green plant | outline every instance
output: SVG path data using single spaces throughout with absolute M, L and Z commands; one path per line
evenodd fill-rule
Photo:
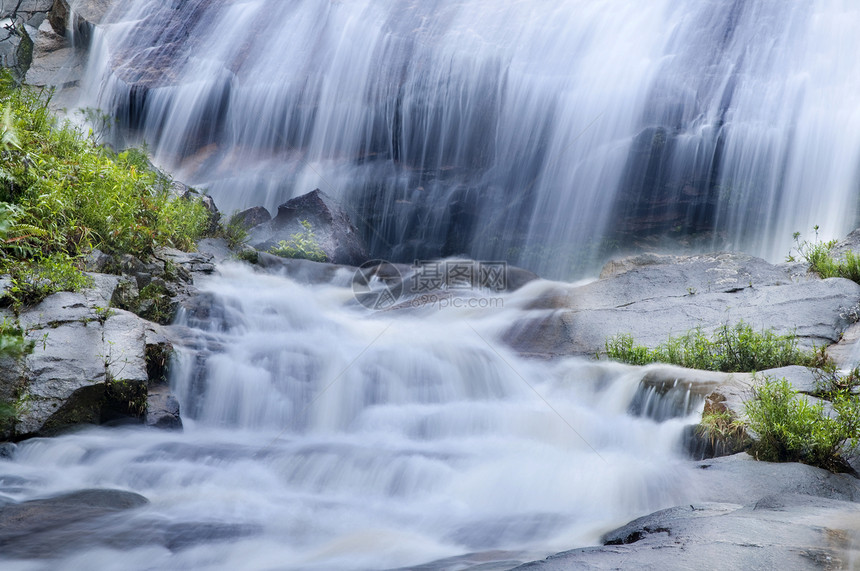
M 832 395 L 830 403 L 833 412 L 829 415 L 821 401 L 813 403 L 797 393 L 786 379 L 765 378 L 756 380 L 753 390 L 753 398 L 745 402 L 745 409 L 751 430 L 758 436 L 752 447 L 753 454 L 758 460 L 783 462 L 795 461 L 817 466 L 834 471 L 847 471 L 851 469 L 842 455 L 844 450 L 854 450 L 860 440 L 860 400 L 857 396 L 842 392 Z
M 26 339 L 24 332 L 19 326 L 5 317 L 0 324 L 0 358 L 9 358 L 16 359 L 22 357 L 31 352 L 34 346 L 33 342 Z
M 171 246 L 183 249 L 192 249 L 195 241 L 209 228 L 209 214 L 199 200 L 176 199 L 172 196 L 170 179 L 152 168 L 143 151 L 129 150 L 118 153 L 97 145 L 89 136 L 70 123 L 59 123 L 48 110 L 49 93 L 26 87 L 16 87 L 8 72 L 0 72 L 0 106 L 2 110 L 3 159 L 0 163 L 0 201 L 15 205 L 14 223 L 0 242 L 0 272 L 4 271 L 9 258 L 36 258 L 62 253 L 75 257 L 95 247 L 112 254 L 128 253 L 144 259 L 157 246 Z M 110 119 L 92 114 L 102 126 Z
M 226 240 L 229 248 L 234 250 L 245 244 L 248 238 L 248 229 L 239 216 L 235 212 L 226 224 L 221 225 L 220 233 Z
M 74 260 L 64 253 L 57 253 L 26 262 L 16 262 L 8 267 L 11 280 L 11 285 L 6 294 L 13 306 L 17 309 L 23 306 L 36 304 L 48 296 L 59 291 L 77 291 L 90 285 L 93 281 L 75 266 Z
M 323 262 L 327 260 L 327 255 L 322 249 L 316 241 L 311 225 L 306 219 L 300 222 L 304 230 L 292 235 L 289 241 L 281 240 L 276 247 L 271 248 L 268 252 L 281 257 L 306 259 L 319 262 Z
M 801 240 L 799 231 L 794 233 L 795 249 L 800 257 L 808 264 L 809 270 L 817 274 L 822 278 L 841 277 L 860 283 L 860 256 L 851 251 L 847 251 L 841 260 L 834 259 L 831 253 L 833 248 L 836 244 L 835 240 L 824 242 L 820 241 L 818 237 L 819 226 L 814 226 L 815 237 L 814 241 Z M 787 261 L 795 261 L 796 257 L 790 252 Z
M 700 422 L 696 427 L 696 434 L 707 442 L 710 448 L 718 454 L 731 453 L 742 450 L 748 446 L 750 440 L 746 430 L 746 423 L 740 419 L 736 418 L 733 413 L 728 410 L 705 410 Z
M 643 365 L 659 362 L 673 364 L 689 368 L 729 372 L 757 371 L 791 365 L 801 365 L 813 367 L 831 367 L 826 355 L 821 351 L 806 351 L 799 349 L 795 335 L 779 335 L 771 330 L 755 331 L 751 325 L 740 322 L 733 326 L 723 325 L 710 335 L 697 328 L 684 335 L 670 338 L 664 343 L 652 349 L 636 343 L 631 335 L 616 335 L 605 342 L 605 352 L 608 358 L 636 365 Z

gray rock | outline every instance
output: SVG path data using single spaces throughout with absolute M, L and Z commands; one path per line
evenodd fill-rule
M 146 358 L 146 345 L 145 322 L 135 315 L 129 312 L 117 309 L 111 309 L 103 327 L 103 353 L 106 365 L 107 374 L 111 380 L 122 380 L 147 384 L 149 379 Z
M 293 199 L 279 206 L 277 216 L 269 223 L 260 225 L 253 229 L 250 235 L 250 243 L 259 250 L 267 250 L 276 246 L 280 240 L 290 241 L 293 235 L 303 233 L 302 221 L 308 221 L 311 225 L 315 240 L 326 255 L 326 261 L 336 264 L 358 266 L 368 260 L 367 249 L 343 208 L 332 198 L 317 188 L 309 193 Z
M 272 220 L 272 216 L 266 208 L 258 206 L 247 209 L 236 214 L 231 218 L 230 223 L 237 224 L 246 229 L 250 229 L 259 225 L 267 223 Z
M 47 19 L 30 35 L 33 39 L 33 59 L 26 75 L 26 82 L 31 85 L 43 87 L 56 87 L 66 89 L 78 86 L 84 72 L 84 59 L 80 50 L 76 50 L 69 40 L 56 32 Z
M 149 501 L 139 494 L 118 490 L 91 489 L 74 492 L 51 498 L 28 501 L 10 505 L 0 506 L 0 543 L 3 547 L 3 557 L 45 558 L 86 545 L 96 545 L 110 543 L 104 534 L 92 534 L 92 521 L 100 520 L 102 525 L 110 529 L 108 519 L 146 505 Z
M 603 350 L 606 340 L 616 334 L 632 334 L 637 342 L 652 347 L 666 341 L 669 336 L 683 334 L 697 326 L 707 332 L 723 324 L 744 321 L 759 329 L 772 328 L 780 334 L 797 333 L 801 346 L 808 347 L 834 344 L 848 326 L 860 300 L 860 285 L 841 278 L 792 281 L 784 269 L 747 255 L 722 253 L 681 258 L 677 263 L 636 267 L 616 276 L 579 287 L 546 283 L 544 290 L 530 306 L 533 317 L 525 319 L 508 330 L 504 338 L 512 347 L 524 353 L 542 355 L 593 355 Z
M 572 550 L 521 566 L 516 569 L 566 570 L 575 568 L 602 569 L 632 568 L 639 569 L 797 569 L 846 568 L 854 554 L 850 552 L 852 540 L 860 539 L 860 506 L 855 502 L 860 495 L 860 481 L 845 475 L 837 475 L 802 464 L 773 464 L 755 461 L 745 454 L 698 463 L 697 488 L 692 493 L 702 500 L 647 515 L 604 535 L 604 545 Z
M 150 388 L 148 393 L 147 402 L 147 408 L 145 424 L 151 427 L 170 430 L 178 430 L 182 429 L 182 423 L 180 415 L 180 406 L 176 398 L 170 391 L 168 387 L 162 385 Z

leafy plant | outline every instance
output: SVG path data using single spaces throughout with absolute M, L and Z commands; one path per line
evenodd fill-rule
M 195 242 L 209 227 L 209 214 L 200 201 L 176 199 L 171 195 L 171 180 L 153 169 L 142 151 L 130 150 L 118 153 L 97 145 L 90 136 L 69 123 L 59 123 L 48 110 L 49 93 L 31 88 L 16 87 L 7 72 L 0 72 L 0 104 L 3 132 L 15 134 L 5 136 L 0 164 L 0 200 L 15 206 L 15 221 L 0 243 L 0 272 L 6 270 L 10 258 L 40 258 L 60 253 L 75 257 L 95 247 L 112 254 L 127 253 L 144 258 L 157 246 L 170 246 L 191 250 Z
M 67 255 L 63 253 L 58 253 L 27 262 L 17 262 L 8 267 L 12 284 L 6 294 L 15 308 L 34 304 L 39 302 L 49 295 L 61 291 L 77 291 L 90 285 L 93 281 L 75 266 L 74 261 Z
M 753 390 L 753 398 L 745 402 L 745 411 L 749 419 L 750 428 L 759 436 L 752 449 L 754 455 L 758 460 L 783 462 L 795 461 L 825 468 L 834 471 L 849 471 L 850 468 L 842 454 L 844 450 L 854 450 L 860 441 L 860 398 L 845 391 L 832 395 L 830 403 L 833 411 L 830 415 L 821 402 L 812 403 L 797 393 L 786 379 L 776 379 L 765 377 L 757 382 Z
M 743 450 L 749 445 L 750 439 L 746 431 L 746 423 L 740 419 L 736 418 L 733 413 L 728 410 L 706 410 L 703 414 L 700 422 L 695 428 L 696 434 L 706 442 L 715 457 Z
M 281 257 L 306 259 L 319 262 L 323 262 L 327 260 L 327 255 L 322 249 L 316 241 L 311 225 L 306 219 L 300 222 L 303 227 L 303 231 L 293 234 L 289 241 L 281 240 L 276 247 L 271 248 L 268 252 Z
M 817 274 L 822 278 L 841 277 L 860 283 L 860 256 L 851 251 L 847 251 L 841 260 L 834 259 L 831 253 L 833 248 L 836 244 L 835 240 L 824 242 L 820 241 L 818 237 L 819 226 L 814 226 L 815 238 L 812 242 L 800 239 L 800 232 L 794 232 L 795 249 L 800 257 L 808 263 L 809 270 Z M 788 261 L 795 261 L 796 257 L 791 252 L 787 258 Z
M 34 346 L 33 342 L 26 339 L 23 330 L 10 320 L 4 318 L 0 325 L 0 358 L 19 358 L 27 354 L 32 350 Z
M 751 325 L 740 322 L 733 326 L 723 324 L 713 334 L 708 335 L 698 328 L 678 337 L 670 337 L 666 342 L 652 349 L 636 343 L 631 335 L 616 335 L 605 342 L 606 355 L 612 359 L 635 365 L 643 365 L 659 362 L 673 364 L 689 368 L 727 372 L 755 371 L 793 365 L 801 365 L 815 367 L 831 367 L 824 351 L 804 351 L 798 348 L 796 335 L 779 335 L 771 330 L 755 331 Z
M 248 229 L 239 216 L 234 213 L 226 224 L 222 224 L 221 229 L 221 234 L 226 240 L 229 248 L 233 250 L 245 244 L 248 238 Z

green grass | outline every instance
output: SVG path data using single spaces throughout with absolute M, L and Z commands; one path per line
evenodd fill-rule
M 605 342 L 605 353 L 608 358 L 635 365 L 644 365 L 652 363 L 667 363 L 689 368 L 727 372 L 746 372 L 763 370 L 791 365 L 818 367 L 830 366 L 823 351 L 805 351 L 799 348 L 796 335 L 779 335 L 771 330 L 756 331 L 751 325 L 740 322 L 733 326 L 725 324 L 709 335 L 697 328 L 684 335 L 670 338 L 664 343 L 652 349 L 636 343 L 632 335 L 616 335 Z
M 834 240 L 823 242 L 818 239 L 819 226 L 814 226 L 815 236 L 815 241 L 801 240 L 799 231 L 794 234 L 795 246 L 798 256 L 808 263 L 809 270 L 817 274 L 822 278 L 842 277 L 860 284 L 860 257 L 852 251 L 847 251 L 842 259 L 837 260 L 831 254 L 833 247 L 837 244 Z M 797 259 L 791 252 L 786 261 L 793 261 Z
M 289 241 L 281 240 L 278 245 L 270 249 L 269 253 L 286 258 L 291 258 L 306 259 L 319 262 L 324 262 L 328 259 L 326 254 L 316 241 L 311 225 L 306 219 L 300 222 L 304 230 L 292 235 Z
M 92 131 L 86 133 L 71 124 L 59 122 L 48 110 L 49 93 L 31 88 L 16 86 L 8 72 L 0 72 L 0 197 L 0 274 L 11 274 L 21 295 L 16 298 L 18 303 L 30 303 L 57 289 L 75 289 L 85 285 L 83 280 L 71 276 L 78 271 L 81 257 L 96 247 L 110 254 L 129 254 L 144 259 L 157 247 L 170 246 L 185 250 L 193 249 L 196 240 L 206 232 L 210 218 L 204 206 L 197 201 L 172 198 L 170 179 L 151 168 L 144 151 L 132 150 L 117 153 L 96 144 Z
M 749 426 L 758 437 L 753 444 L 752 453 L 758 460 L 780 462 L 800 462 L 839 472 L 851 470 L 842 454 L 847 450 L 855 450 L 860 440 L 860 397 L 848 391 L 841 391 L 830 396 L 832 412 L 828 413 L 822 402 L 811 403 L 795 391 L 787 380 L 766 377 L 758 380 L 753 390 L 753 398 L 745 402 L 745 410 L 749 420 Z

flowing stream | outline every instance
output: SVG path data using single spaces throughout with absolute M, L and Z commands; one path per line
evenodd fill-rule
M 345 202 L 376 256 L 401 261 L 464 254 L 475 259 L 503 259 L 557 279 L 584 275 L 594 260 L 630 246 L 654 245 L 662 239 L 675 246 L 740 249 L 778 261 L 787 255 L 795 230 L 809 236 L 813 225 L 820 225 L 822 239 L 840 237 L 856 226 L 860 157 L 860 63 L 854 55 L 860 48 L 860 4 L 844 0 L 654 0 L 644 4 L 620 0 L 238 0 L 229 2 L 132 0 L 121 2 L 95 39 L 86 104 L 114 113 L 133 140 L 143 140 L 182 181 L 205 186 L 225 212 L 262 204 L 270 209 L 317 186 Z
M 354 301 L 347 271 L 329 283 L 309 287 L 283 277 L 255 274 L 247 267 L 227 264 L 221 275 L 202 285 L 209 301 L 206 311 L 182 314 L 176 326 L 187 341 L 173 370 L 173 385 L 183 407 L 184 433 L 128 428 L 94 428 L 55 438 L 21 442 L 11 460 L 0 460 L 0 499 L 26 500 L 84 488 L 116 488 L 141 493 L 152 503 L 124 515 L 92 523 L 92 537 L 111 538 L 107 545 L 90 546 L 82 536 L 56 538 L 56 551 L 71 550 L 53 568 L 150 569 L 389 569 L 484 551 L 488 560 L 529 560 L 572 547 L 597 543 L 600 534 L 633 518 L 689 499 L 691 475 L 678 449 L 682 431 L 702 408 L 694 402 L 669 414 L 636 415 L 630 405 L 641 395 L 641 369 L 574 358 L 552 362 L 522 359 L 496 339 L 548 282 L 538 282 L 499 298 L 493 309 L 445 308 L 371 312 Z M 46 562 L 6 561 L 2 568 L 43 569 Z

